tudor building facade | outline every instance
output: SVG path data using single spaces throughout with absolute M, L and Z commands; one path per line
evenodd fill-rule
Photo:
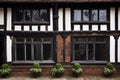
M 0 51 L 1 60 L 0 61 L 2 65 L 2 63 L 21 64 L 31 64 L 35 62 L 38 62 L 42 64 L 53 64 L 57 62 L 60 62 L 65 64 L 69 64 L 73 63 L 78 62 L 82 64 L 106 64 L 107 62 L 111 62 L 116 64 L 120 63 L 120 28 L 120 1 L 118 0 L 113 0 L 115 1 L 109 0 L 105 1 L 89 0 L 91 1 L 81 0 L 75 1 L 69 0 L 63 1 L 65 0 L 58 0 L 54 1 L 52 0 L 46 1 L 36 0 L 31 1 L 27 0 L 23 1 L 16 0 L 10 1 L 12 0 L 3 0 L 5 1 L 0 1 L 0 42 L 1 46 Z

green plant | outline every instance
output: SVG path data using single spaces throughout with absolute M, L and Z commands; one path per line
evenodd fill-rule
M 60 63 L 56 63 L 56 64 L 51 70 L 52 76 L 57 77 L 63 76 L 62 75 L 64 71 L 64 68 L 63 67 Z
M 0 71 L 0 75 L 3 77 L 5 77 L 10 74 L 11 70 L 12 71 L 8 64 L 2 64 Z
M 117 71 L 116 70 L 113 65 L 114 64 L 108 63 L 107 64 L 104 68 L 104 74 L 107 76 L 109 76 L 113 74 L 113 72 Z
M 34 63 L 32 67 L 33 68 L 30 68 L 31 73 L 32 71 L 33 76 L 35 76 L 35 77 L 39 75 L 40 75 L 40 74 L 42 71 L 42 69 L 39 63 Z
M 78 76 L 82 73 L 83 69 L 82 69 L 80 64 L 78 63 L 74 63 L 72 69 L 73 74 L 74 76 Z

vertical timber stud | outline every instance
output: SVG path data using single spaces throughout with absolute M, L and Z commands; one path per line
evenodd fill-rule
M 53 6 L 53 31 L 55 31 L 54 37 L 53 40 L 53 46 L 54 52 L 53 50 L 54 55 L 54 59 L 56 63 L 57 61 L 57 53 L 56 49 L 57 51 L 56 42 L 57 44 L 56 39 L 57 34 L 56 33 L 58 30 L 58 4 L 56 2 Z
M 6 34 L 7 22 L 7 9 L 8 8 L 4 7 L 4 38 L 3 36 L 4 40 L 3 38 L 4 42 L 4 49 L 3 47 L 4 51 L 3 49 L 3 55 L 2 53 L 3 57 L 2 55 L 3 59 L 3 63 L 6 63 L 7 59 L 6 58 Z
M 63 53 L 62 51 L 63 59 L 63 63 L 66 63 L 66 58 L 65 60 L 66 56 L 66 52 L 65 54 L 66 46 L 65 44 L 66 42 L 65 43 L 67 35 L 63 33 L 61 34 L 63 41 Z
M 54 31 L 58 31 L 58 5 L 59 4 L 55 3 L 53 11 L 53 27 Z
M 117 47 L 118 43 L 119 34 L 117 34 L 118 28 L 118 7 L 115 7 L 115 32 L 117 33 L 114 34 L 115 44 L 115 63 L 117 66 L 118 60 L 118 51 L 117 53 L 118 49 L 118 45 Z
M 117 66 L 118 60 L 118 41 L 119 35 L 117 33 L 114 35 L 115 43 L 115 63 Z

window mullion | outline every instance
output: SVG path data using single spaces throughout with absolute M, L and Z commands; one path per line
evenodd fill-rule
M 86 61 L 88 61 L 88 53 L 89 55 L 88 50 L 88 43 L 86 43 Z
M 26 37 L 24 40 L 24 58 L 26 62 Z
M 14 42 L 15 46 L 14 45 L 15 53 L 15 62 L 17 59 L 16 60 L 17 56 L 16 51 L 17 53 L 16 48 L 16 44 L 17 46 L 16 42 L 16 38 L 15 40 L 15 44 Z
M 31 44 L 31 51 L 32 55 L 31 58 L 32 56 L 32 61 L 34 61 L 34 49 L 33 38 L 30 40 L 32 41 Z
M 95 42 L 93 45 L 93 59 L 95 62 L 95 48 L 96 50 L 95 46 Z
M 23 8 L 23 22 L 25 22 L 25 10 Z
M 52 55 L 53 49 L 53 42 L 52 44 L 53 41 L 51 37 L 52 42 L 51 43 L 51 53 L 50 53 L 52 60 L 53 58 L 53 53 Z
M 83 9 L 81 9 L 81 21 L 83 21 Z
M 41 45 L 41 51 L 40 56 L 41 54 L 41 61 L 43 61 L 43 44 L 44 46 L 43 42 L 43 38 L 42 37 L 42 41 L 40 45 Z

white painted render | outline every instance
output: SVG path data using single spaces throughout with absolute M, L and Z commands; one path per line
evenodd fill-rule
M 89 25 L 83 25 L 83 31 L 89 31 Z
M 0 25 L 3 25 L 4 23 L 4 9 L 2 8 L 0 8 Z
M 110 30 L 115 30 L 115 8 L 110 8 Z
M 74 31 L 80 31 L 80 25 L 74 25 Z
M 28 25 L 29 26 L 24 26 L 24 31 L 30 31 L 30 26 Z
M 7 8 L 7 30 L 11 30 L 12 28 L 11 29 L 12 25 L 12 9 L 11 8 Z
M 60 8 L 58 12 L 58 17 L 59 15 L 58 22 L 58 31 L 63 31 L 63 8 Z
M 115 40 L 113 36 L 110 36 L 110 62 L 115 62 Z
M 21 25 L 17 25 L 13 28 L 16 28 L 13 30 L 17 31 L 21 31 Z
M 48 31 L 53 31 L 53 10 L 54 9 L 50 8 L 50 25 L 48 27 Z
M 118 30 L 120 30 L 120 6 L 118 9 Z
M 11 41 L 10 36 L 7 36 L 7 41 L 6 39 L 7 43 L 6 42 L 7 46 L 6 45 L 7 49 L 6 48 L 7 51 L 7 62 L 11 62 L 12 60 L 12 39 Z
M 107 31 L 107 25 L 100 25 L 100 30 L 103 31 Z
M 69 8 L 65 8 L 65 30 L 67 31 L 71 31 L 71 9 Z
M 98 25 L 92 25 L 92 31 L 98 31 Z
M 46 26 L 42 25 L 41 27 L 40 25 L 40 31 L 46 31 Z
M 119 36 L 118 43 L 118 62 L 120 62 L 120 38 Z
M 38 26 L 32 26 L 32 31 L 38 31 Z

